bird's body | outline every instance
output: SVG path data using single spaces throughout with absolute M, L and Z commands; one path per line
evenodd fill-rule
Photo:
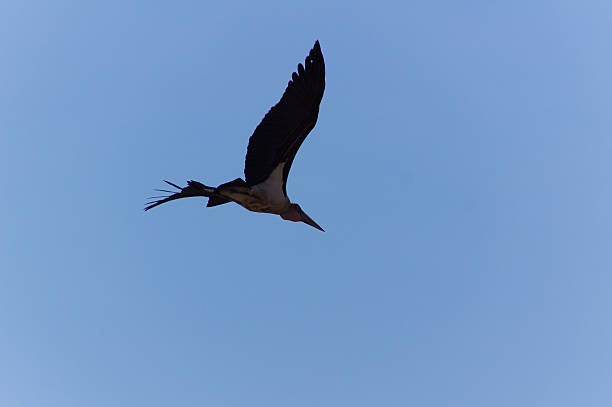
M 237 202 L 249 210 L 257 212 L 263 212 L 279 214 L 285 211 L 290 204 L 290 200 L 283 191 L 283 183 L 282 174 L 285 163 L 281 162 L 264 181 L 249 188 L 250 196 L 253 198 L 249 201 Z
M 147 210 L 171 200 L 187 197 L 203 196 L 209 198 L 207 206 L 215 206 L 230 202 L 234 202 L 251 211 L 276 214 L 287 220 L 304 222 L 320 230 L 324 230 L 302 211 L 299 205 L 290 202 L 286 192 L 286 182 L 294 158 L 300 146 L 317 121 L 319 109 L 325 86 L 325 66 L 318 40 L 305 61 L 305 66 L 299 64 L 280 101 L 271 108 L 254 132 L 249 141 L 245 163 L 245 180 L 239 178 L 216 187 L 209 187 L 196 181 L 189 181 L 187 186 L 183 188 L 170 182 L 164 181 L 181 191 L 179 192 L 160 190 L 173 194 L 148 203 Z
M 236 180 L 231 183 L 220 186 L 215 190 L 218 194 L 237 203 L 250 211 L 279 214 L 285 211 L 290 204 L 290 200 L 282 191 L 282 169 L 285 163 L 281 163 L 264 182 L 255 185 L 250 187 L 241 179 Z

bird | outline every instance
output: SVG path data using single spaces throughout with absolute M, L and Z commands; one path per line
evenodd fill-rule
M 290 80 L 279 102 L 270 109 L 253 132 L 248 143 L 244 171 L 245 179 L 238 178 L 215 187 L 211 187 L 190 179 L 184 188 L 167 180 L 163 182 L 178 190 L 155 189 L 171 195 L 149 197 L 154 200 L 146 203 L 145 211 L 172 200 L 190 197 L 208 197 L 207 208 L 233 202 L 253 212 L 276 214 L 285 220 L 304 223 L 324 232 L 323 228 L 319 225 L 303 211 L 299 204 L 291 202 L 287 194 L 286 186 L 289 173 L 297 151 L 316 124 L 325 87 L 325 63 L 318 39 L 303 63 L 297 64 L 297 72 L 293 72 Z

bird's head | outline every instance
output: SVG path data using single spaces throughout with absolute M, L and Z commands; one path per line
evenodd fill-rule
M 283 219 L 288 220 L 295 222 L 303 222 L 319 230 L 324 231 L 324 229 L 322 228 L 307 215 L 301 208 L 298 204 L 291 203 L 286 211 L 280 214 Z

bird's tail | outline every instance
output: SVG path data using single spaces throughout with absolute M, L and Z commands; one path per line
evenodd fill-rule
M 208 197 L 216 197 L 215 188 L 207 186 L 197 181 L 187 181 L 188 185 L 186 187 L 182 188 L 171 182 L 164 180 L 164 182 L 179 190 L 179 192 L 157 189 L 154 191 L 164 192 L 172 195 L 166 196 L 156 196 L 148 198 L 154 200 L 146 203 L 147 206 L 143 209 L 146 211 L 164 203 L 177 199 L 189 197 L 195 197 L 199 196 Z

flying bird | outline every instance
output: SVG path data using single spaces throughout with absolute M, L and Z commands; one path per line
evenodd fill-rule
M 305 60 L 304 65 L 298 65 L 279 102 L 270 109 L 250 137 L 247 149 L 244 172 L 245 180 L 239 178 L 215 187 L 207 186 L 197 181 L 190 180 L 184 188 L 168 181 L 164 181 L 179 191 L 158 190 L 172 195 L 152 198 L 157 200 L 146 203 L 145 211 L 172 200 L 189 197 L 208 197 L 207 208 L 231 202 L 235 202 L 250 211 L 280 215 L 283 219 L 298 222 L 303 222 L 319 230 L 325 231 L 304 212 L 298 204 L 291 202 L 287 195 L 286 184 L 292 163 L 299 148 L 316 123 L 325 86 L 325 71 L 324 60 L 319 43 L 317 40 Z

